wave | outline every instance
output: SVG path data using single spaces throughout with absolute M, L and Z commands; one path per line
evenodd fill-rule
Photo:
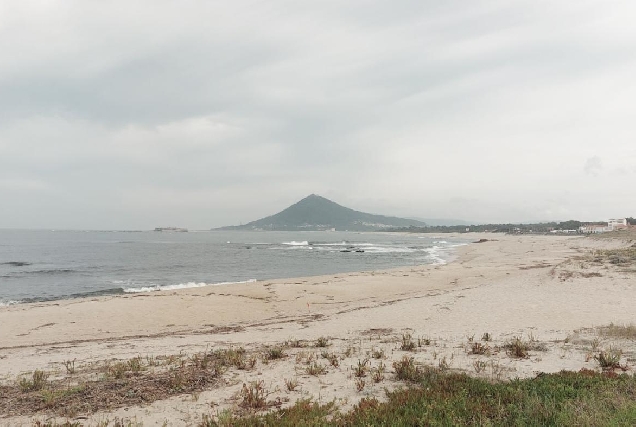
M 244 281 L 209 283 L 199 283 L 191 282 L 172 285 L 157 285 L 132 288 L 127 288 L 119 287 L 71 294 L 48 297 L 41 297 L 25 298 L 21 300 L 10 300 L 0 301 L 0 307 L 10 306 L 18 304 L 31 303 L 38 303 L 69 299 L 86 298 L 113 295 L 122 295 L 126 293 L 137 293 L 159 291 L 163 291 L 192 288 L 248 283 L 256 282 L 256 278 Z M 123 281 L 112 281 L 116 282 L 127 283 Z
M 22 303 L 22 301 L 19 301 L 9 300 L 7 301 L 0 301 L 0 307 L 10 306 Z
M 418 251 L 412 248 L 406 247 L 400 247 L 378 246 L 365 246 L 364 249 L 365 252 L 374 253 L 412 253 Z
M 32 265 L 32 264 L 28 262 L 16 261 L 9 261 L 11 262 L 6 262 L 0 263 L 0 265 L 8 265 L 18 267 L 23 266 L 27 266 Z
M 244 281 L 228 282 L 208 283 L 202 282 L 198 283 L 194 282 L 190 282 L 172 285 L 159 285 L 147 286 L 135 288 L 124 288 L 123 291 L 125 293 L 139 293 L 146 292 L 163 291 L 202 287 L 227 285 L 236 284 L 252 283 L 256 282 L 256 278 Z
M 284 245 L 293 246 L 309 246 L 309 242 L 307 241 L 302 241 L 298 242 L 296 241 L 292 241 L 290 242 L 285 242 L 281 243 Z
M 443 258 L 440 255 L 439 247 L 437 246 L 432 246 L 434 247 L 424 249 L 424 251 L 428 253 L 428 259 L 432 260 L 433 264 L 439 265 L 443 265 L 447 263 L 447 261 Z
M 70 269 L 46 269 L 42 270 L 40 270 L 30 271 L 26 273 L 33 274 L 61 274 L 77 272 L 76 270 Z
M 315 245 L 326 246 L 348 246 L 352 245 L 351 243 L 346 241 L 343 241 L 339 243 L 315 243 Z

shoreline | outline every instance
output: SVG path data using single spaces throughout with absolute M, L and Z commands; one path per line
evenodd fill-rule
M 633 273 L 614 268 L 611 264 L 596 265 L 584 258 L 589 251 L 621 246 L 615 241 L 595 240 L 577 236 L 523 236 L 474 233 L 470 240 L 489 239 L 485 242 L 456 248 L 457 258 L 451 263 L 301 278 L 265 281 L 221 287 L 191 288 L 181 290 L 17 305 L 0 309 L 0 326 L 3 338 L 0 350 L 0 381 L 6 384 L 35 369 L 60 370 L 65 360 L 76 359 L 79 367 L 100 366 L 108 361 L 176 354 L 190 355 L 213 348 L 245 348 L 247 354 L 260 358 L 268 348 L 296 340 L 307 344 L 325 336 L 331 344 L 326 350 L 342 358 L 339 367 L 329 367 L 324 377 L 306 374 L 305 356 L 325 365 L 319 347 L 286 348 L 287 359 L 267 364 L 258 362 L 253 370 L 229 370 L 222 384 L 202 391 L 196 402 L 177 396 L 150 403 L 116 408 L 91 414 L 90 421 L 106 417 L 136 417 L 146 425 L 161 425 L 165 417 L 177 420 L 172 425 L 189 425 L 195 416 L 210 412 L 211 402 L 217 410 L 237 408 L 236 396 L 243 382 L 259 379 L 291 404 L 300 397 L 336 399 L 345 410 L 364 396 L 383 397 L 384 388 L 393 389 L 402 383 L 388 380 L 356 390 L 350 367 L 366 357 L 376 366 L 371 353 L 382 348 L 385 366 L 407 354 L 421 364 L 448 364 L 450 369 L 503 379 L 533 376 L 537 373 L 599 368 L 589 354 L 596 327 L 611 324 L 630 324 L 636 320 L 630 303 L 636 296 Z M 485 373 L 472 372 L 475 359 L 466 349 L 485 332 L 492 336 L 492 354 L 478 359 L 493 364 Z M 515 337 L 538 342 L 546 349 L 533 352 L 529 358 L 514 359 L 507 356 L 503 346 Z M 600 346 L 620 345 L 626 357 L 636 360 L 635 342 L 602 339 Z M 405 333 L 426 344 L 408 353 L 399 348 Z M 303 392 L 286 392 L 282 378 L 297 377 Z M 16 418 L 0 418 L 0 424 L 26 422 L 32 417 L 24 415 Z
M 28 304 L 39 304 L 54 303 L 106 297 L 123 296 L 130 294 L 140 294 L 154 292 L 167 292 L 184 289 L 220 286 L 269 281 L 292 280 L 310 278 L 314 275 L 296 275 L 289 273 L 272 276 L 271 272 L 263 278 L 245 276 L 237 278 L 235 274 L 230 274 L 215 281 L 178 280 L 161 284 L 147 284 L 139 283 L 135 284 L 125 280 L 118 280 L 112 281 L 112 287 L 100 289 L 80 291 L 64 295 L 44 297 L 34 295 L 20 298 L 10 297 L 0 298 L 0 311 L 7 307 Z M 469 239 L 459 233 L 449 233 L 448 237 L 462 241 L 455 243 L 441 242 L 448 246 L 437 246 L 437 242 L 431 242 L 431 247 L 422 250 L 425 255 L 427 263 L 400 265 L 399 261 L 395 267 L 381 267 L 385 269 L 406 268 L 415 265 L 439 265 L 452 261 L 457 248 L 467 244 Z M 353 273 L 363 273 L 369 271 L 379 271 L 372 268 L 360 270 L 342 265 L 343 271 L 328 271 L 315 275 L 322 276 Z M 310 246 L 308 241 L 298 242 L 292 241 L 279 243 L 284 246 Z M 385 234 L 412 237 L 412 233 L 394 232 Z M 431 239 L 438 237 L 436 233 L 418 233 Z M 20 261 L 6 262 L 6 264 L 31 265 Z M 331 244 L 327 246 L 337 246 L 340 244 Z M 374 245 L 365 243 L 364 245 Z
M 72 308 L 89 304 L 106 304 L 117 306 L 123 300 L 127 302 L 134 298 L 141 298 L 145 299 L 155 297 L 161 298 L 174 297 L 186 298 L 191 297 L 201 297 L 203 292 L 208 298 L 215 295 L 234 296 L 257 300 L 266 298 L 261 295 L 262 287 L 314 284 L 338 281 L 345 277 L 362 278 L 370 276 L 402 275 L 410 272 L 434 269 L 451 264 L 461 259 L 463 249 L 467 249 L 473 242 L 459 244 L 453 247 L 449 257 L 443 264 L 435 262 L 377 270 L 346 272 L 331 274 L 262 280 L 251 280 L 210 284 L 166 290 L 162 289 L 136 292 L 129 292 L 101 294 L 86 296 L 29 302 L 21 302 L 0 306 L 0 319 L 7 313 L 23 312 L 35 309 L 42 311 L 54 311 L 58 308 Z M 62 343 L 90 342 L 104 339 L 119 340 L 164 336 L 169 334 L 192 333 L 207 333 L 194 329 L 187 330 L 157 331 L 141 334 L 133 334 L 117 337 L 83 338 L 64 341 L 40 342 L 34 343 L 26 342 L 15 345 L 6 345 L 6 339 L 0 346 L 0 350 L 22 347 L 51 345 Z M 312 316 L 311 306 L 313 302 L 309 301 L 310 306 L 306 313 L 302 308 L 295 314 L 301 319 Z M 471 233 L 472 238 L 479 239 L 488 236 L 492 237 L 492 233 Z M 261 319 L 260 312 L 257 319 L 274 323 L 282 318 L 277 317 Z M 453 238 L 458 238 L 461 234 L 451 233 Z M 432 233 L 426 237 L 437 237 L 437 233 Z M 35 326 L 29 330 L 36 330 L 41 327 Z M 17 336 L 25 336 L 29 333 L 22 333 Z M 222 292 L 223 289 L 232 292 Z

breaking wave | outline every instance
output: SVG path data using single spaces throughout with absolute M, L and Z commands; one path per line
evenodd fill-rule
M 0 307 L 10 306 L 18 304 L 19 304 L 23 301 L 19 301 L 10 300 L 6 301 L 0 301 Z
M 298 242 L 296 241 L 292 241 L 290 242 L 285 242 L 281 243 L 284 245 L 293 246 L 309 246 L 309 242 L 307 241 L 302 241 Z
M 158 285 L 148 286 L 133 288 L 124 288 L 123 291 L 125 293 L 139 293 L 146 292 L 163 291 L 183 289 L 204 287 L 211 286 L 218 286 L 225 285 L 238 284 L 251 283 L 256 282 L 256 278 L 244 281 L 211 283 L 199 282 L 190 282 L 172 285 Z

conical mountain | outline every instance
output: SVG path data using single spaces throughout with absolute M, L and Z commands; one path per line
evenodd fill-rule
M 308 230 L 326 230 L 335 229 L 341 231 L 347 230 L 352 231 L 365 231 L 380 230 L 395 227 L 425 226 L 426 224 L 420 221 L 372 214 L 357 211 L 342 206 L 332 201 L 317 195 L 313 194 L 278 213 L 240 226 L 225 227 L 221 229 L 250 230 L 277 230 L 281 231 Z

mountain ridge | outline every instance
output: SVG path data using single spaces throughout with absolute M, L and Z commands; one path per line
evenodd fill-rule
M 325 230 L 370 231 L 386 229 L 396 227 L 420 227 L 427 226 L 423 221 L 367 213 L 354 210 L 340 205 L 319 195 L 311 194 L 276 214 L 265 217 L 248 223 L 244 225 L 220 227 L 216 230 L 244 230 L 293 231 L 306 230 L 310 231 Z

